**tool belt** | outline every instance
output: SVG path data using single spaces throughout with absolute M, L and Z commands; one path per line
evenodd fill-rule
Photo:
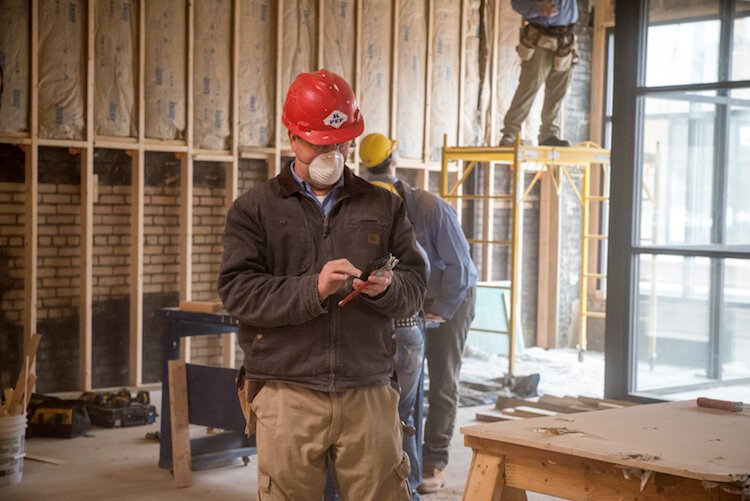
M 394 323 L 395 328 L 422 327 L 422 321 L 419 314 L 415 314 L 411 317 L 395 320 Z
M 523 61 L 530 60 L 537 48 L 552 50 L 555 54 L 554 67 L 555 71 L 568 71 L 578 60 L 576 36 L 573 31 L 574 25 L 560 26 L 545 26 L 529 23 L 520 30 L 520 42 L 516 50 Z

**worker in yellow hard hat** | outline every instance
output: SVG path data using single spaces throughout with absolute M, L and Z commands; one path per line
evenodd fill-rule
M 424 306 L 424 318 L 439 327 L 427 329 L 425 351 L 430 378 L 429 407 L 425 428 L 423 456 L 419 465 L 412 459 L 413 468 L 410 483 L 417 486 L 418 493 L 436 492 L 445 485 L 444 470 L 448 463 L 449 446 L 453 433 L 458 403 L 458 379 L 461 363 L 461 357 L 470 325 L 474 317 L 475 291 L 478 274 L 471 257 L 469 246 L 459 222 L 456 211 L 442 199 L 424 190 L 412 187 L 396 177 L 398 154 L 395 141 L 382 134 L 376 133 L 365 136 L 360 143 L 361 174 L 372 183 L 390 185 L 403 200 L 408 218 L 412 225 L 418 242 L 426 252 L 430 269 Z M 413 474 L 423 474 L 421 480 Z M 406 443 L 403 448 L 409 454 Z

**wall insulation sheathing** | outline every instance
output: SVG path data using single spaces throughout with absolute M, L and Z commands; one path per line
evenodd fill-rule
M 136 125 L 137 121 L 134 113 L 135 93 L 135 79 L 138 75 L 136 61 L 138 33 L 138 17 L 135 3 L 128 0 L 111 0 L 105 3 L 100 3 L 96 5 L 95 86 L 95 134 L 111 136 L 133 137 L 137 135 Z
M 356 16 L 354 0 L 327 0 L 323 14 L 323 67 L 340 75 L 354 87 L 354 60 L 355 38 L 355 26 Z
M 82 140 L 85 134 L 85 97 L 86 81 L 85 72 L 86 50 L 86 2 L 74 0 L 39 3 L 39 136 L 46 138 Z
M 430 134 L 430 160 L 439 161 L 443 144 L 443 135 L 447 133 L 449 145 L 455 145 L 458 122 L 459 49 L 460 35 L 460 13 L 461 3 L 453 0 L 434 0 L 433 49 L 433 58 L 431 82 L 431 101 L 429 130 Z
M 402 1 L 399 10 L 398 66 L 397 115 L 397 133 L 400 155 L 405 158 L 421 159 L 423 155 L 425 92 L 427 27 L 427 10 L 425 0 Z
M 186 124 L 186 56 L 187 25 L 185 0 L 149 0 L 145 2 L 146 16 L 146 51 L 144 76 L 145 90 L 145 135 L 150 138 L 163 139 L 184 139 Z
M 390 98 L 392 35 L 392 19 L 393 13 L 391 0 L 369 0 L 363 4 L 363 17 L 361 39 L 361 63 L 362 67 L 361 76 L 361 87 L 358 91 L 358 97 L 365 124 L 365 134 L 378 132 L 390 136 Z
M 29 23 L 21 21 L 29 19 L 29 2 L 25 0 L 0 0 L 0 63 L 4 76 L 4 89 L 0 101 L 0 132 L 22 132 L 28 130 L 29 86 L 30 63 L 29 32 Z
M 498 53 L 497 62 L 498 68 L 496 84 L 497 93 L 496 118 L 495 128 L 497 135 L 490 141 L 495 144 L 499 143 L 505 114 L 510 106 L 518 84 L 521 62 L 516 51 L 519 40 L 520 30 L 523 25 L 523 18 L 513 10 L 510 4 L 510 0 L 501 0 L 499 13 L 500 21 L 498 43 L 497 49 Z M 541 110 L 545 88 L 541 87 L 524 124 L 524 131 L 523 138 L 536 144 L 537 136 L 541 123 Z
M 317 67 L 315 50 L 316 44 L 316 0 L 288 0 L 284 1 L 283 24 L 282 70 L 281 95 L 285 96 L 291 83 L 299 73 L 313 71 Z M 288 145 L 288 137 L 285 130 L 280 135 L 282 145 Z
M 489 103 L 489 86 L 483 84 L 489 79 L 489 61 L 485 55 L 480 54 L 481 29 L 491 15 L 491 2 L 487 2 L 483 9 L 479 8 L 486 2 L 482 0 L 466 0 L 466 22 L 464 40 L 466 57 L 465 68 L 464 95 L 461 118 L 463 131 L 460 145 L 484 145 L 484 122 Z
M 195 2 L 195 41 L 194 92 L 194 143 L 197 148 L 213 150 L 229 149 L 231 96 L 232 38 L 232 0 L 214 0 L 210 2 Z
M 276 35 L 277 2 L 273 0 L 244 0 L 240 3 L 239 72 L 239 107 L 238 120 L 240 145 L 262 147 L 272 145 L 275 131 L 274 119 L 275 115 Z

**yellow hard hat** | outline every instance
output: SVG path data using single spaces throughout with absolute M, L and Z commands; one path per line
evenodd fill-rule
M 359 153 L 363 168 L 371 168 L 379 165 L 387 159 L 395 147 L 396 141 L 390 139 L 385 135 L 378 133 L 371 133 L 364 137 L 360 142 Z
M 370 181 L 370 183 L 393 193 L 400 196 L 394 185 L 390 183 L 382 181 L 374 180 L 375 181 Z

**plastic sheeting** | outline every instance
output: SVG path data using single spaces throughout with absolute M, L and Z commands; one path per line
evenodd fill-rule
M 327 0 L 323 14 L 323 67 L 340 75 L 353 86 L 354 70 L 355 24 L 355 0 Z
M 146 110 L 145 123 L 145 135 L 150 138 L 163 139 L 184 139 L 186 124 L 186 57 L 187 25 L 185 0 L 149 0 L 145 2 L 146 14 L 146 54 L 144 78 L 145 82 L 145 104 Z
M 500 6 L 500 20 L 498 46 L 498 68 L 496 84 L 497 97 L 496 118 L 495 128 L 497 136 L 491 139 L 493 144 L 499 143 L 505 114 L 510 106 L 517 87 L 521 62 L 516 51 L 516 47 L 519 42 L 519 33 L 523 23 L 522 17 L 513 10 L 510 4 L 510 0 L 502 0 Z M 545 88 L 541 88 L 538 93 L 524 126 L 523 137 L 526 141 L 536 143 L 537 133 L 541 124 L 541 107 Z
M 195 2 L 195 31 L 194 96 L 194 143 L 197 148 L 213 150 L 229 149 L 231 96 L 232 38 L 232 0 L 214 0 L 210 2 Z
M 282 72 L 282 101 L 291 83 L 299 73 L 312 71 L 317 66 L 315 49 L 316 45 L 316 0 L 288 0 L 284 2 L 283 23 L 284 28 L 283 33 Z M 288 138 L 284 130 L 280 135 L 282 145 L 288 145 Z
M 369 0 L 363 4 L 363 18 L 361 38 L 361 88 L 358 93 L 358 97 L 365 124 L 365 134 L 376 132 L 389 135 L 390 127 L 390 92 L 391 70 L 392 30 L 392 2 L 388 0 Z
M 463 134 L 460 139 L 462 145 L 479 145 L 484 144 L 486 112 L 489 101 L 489 87 L 483 83 L 488 81 L 489 71 L 489 61 L 480 54 L 480 11 L 484 17 L 483 24 L 488 19 L 487 10 L 492 8 L 489 1 L 482 11 L 481 6 L 485 0 L 467 0 L 466 25 L 464 37 L 466 60 L 465 64 L 464 97 L 461 116 Z
M 399 8 L 398 68 L 397 113 L 397 131 L 400 155 L 404 158 L 419 159 L 423 158 L 424 122 L 425 95 L 427 12 L 425 0 L 415 0 L 407 2 L 402 2 Z
M 272 0 L 243 0 L 240 5 L 239 76 L 239 145 L 264 147 L 273 144 L 275 131 L 275 72 L 276 50 L 276 2 Z
M 449 144 L 455 145 L 458 123 L 458 97 L 459 75 L 460 13 L 461 4 L 452 0 L 434 0 L 433 55 L 431 86 L 431 104 L 429 129 L 430 133 L 430 160 L 439 161 L 445 133 L 448 137 Z
M 85 102 L 84 91 L 86 87 L 85 71 L 86 51 L 85 37 L 86 15 L 86 3 L 76 0 L 51 2 L 39 2 L 39 136 L 46 138 L 81 140 L 85 135 Z
M 30 59 L 29 36 L 29 2 L 25 0 L 0 0 L 0 65 L 3 71 L 3 93 L 0 99 L 0 132 L 22 132 L 28 130 L 29 86 Z M 28 22 L 18 22 L 24 20 Z
M 137 52 L 138 26 L 137 5 L 129 0 L 110 0 L 108 3 L 98 3 L 95 10 L 96 18 L 95 77 L 95 134 L 111 136 L 137 136 L 136 121 L 134 110 L 135 78 L 138 74 L 135 56 Z

